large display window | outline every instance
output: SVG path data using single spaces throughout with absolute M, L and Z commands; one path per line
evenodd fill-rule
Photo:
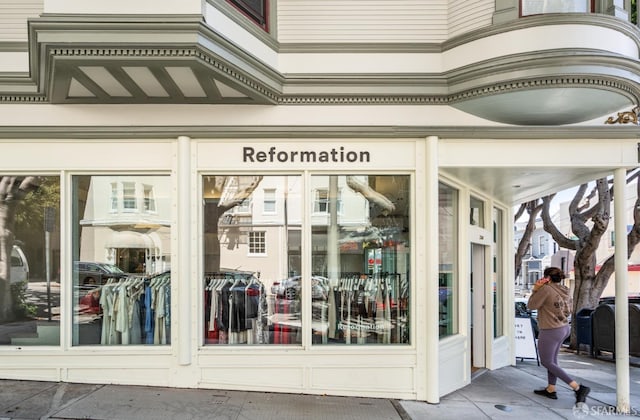
M 59 221 L 60 195 L 60 178 L 56 176 L 33 176 L 0 174 L 0 345 L 27 346 L 60 345 L 60 225 Z
M 165 345 L 171 343 L 171 228 L 171 205 L 170 178 L 165 176 L 122 175 L 81 175 L 72 177 L 73 193 L 73 256 L 72 261 L 73 345 Z
M 410 175 L 313 175 L 306 179 L 301 175 L 207 175 L 202 178 L 203 204 L 203 259 L 204 343 L 210 345 L 303 344 L 303 323 L 311 328 L 311 343 L 316 344 L 408 344 L 410 340 L 409 320 L 410 282 Z M 303 246 L 302 240 L 305 230 L 310 233 L 310 248 Z M 310 267 L 302 267 L 303 255 L 309 256 Z M 305 320 L 304 307 L 311 307 L 311 317 Z M 309 296 L 311 305 L 305 306 L 303 296 Z
M 408 344 L 410 340 L 409 319 L 410 275 L 410 211 L 411 207 L 410 180 L 409 175 L 319 175 L 311 177 L 312 214 L 311 218 L 312 240 L 312 279 L 313 343 L 322 344 Z
M 254 175 L 217 175 L 203 177 L 203 198 L 204 270 L 203 287 L 205 307 L 204 312 L 204 344 L 218 345 L 263 344 L 298 345 L 302 343 L 302 309 L 301 292 L 303 279 L 301 273 L 302 176 Z

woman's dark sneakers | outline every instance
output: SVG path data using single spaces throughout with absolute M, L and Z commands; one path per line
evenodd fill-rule
M 555 392 L 550 392 L 545 388 L 543 389 L 538 390 L 534 390 L 534 391 L 535 394 L 544 396 L 551 399 L 557 399 L 557 393 Z
M 575 389 L 576 404 L 579 403 L 583 403 L 585 402 L 587 397 L 590 392 L 590 388 L 584 385 L 580 385 L 580 386 L 576 391 Z

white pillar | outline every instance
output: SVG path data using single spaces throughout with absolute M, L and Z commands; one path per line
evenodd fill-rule
M 191 205 L 190 189 L 191 165 L 191 145 L 190 138 L 181 135 L 178 139 L 177 174 L 177 227 L 176 231 L 178 247 L 177 253 L 179 257 L 177 267 L 174 271 L 176 284 L 181 284 L 178 289 L 174 283 L 173 291 L 178 290 L 178 306 L 179 310 L 177 314 L 179 339 L 178 348 L 178 364 L 185 366 L 191 364 L 191 314 L 191 280 L 190 262 L 191 258 L 190 246 L 191 232 L 190 213 Z
M 425 371 L 426 387 L 426 400 L 431 403 L 439 403 L 439 300 L 439 289 L 438 278 L 439 274 L 438 223 L 438 148 L 439 138 L 435 136 L 428 136 L 426 143 L 425 158 L 426 162 L 424 178 L 425 186 L 425 242 L 425 276 L 416 278 L 417 282 L 424 282 L 424 288 L 421 297 L 424 301 L 426 324 L 416 331 L 416 336 L 426 335 L 425 355 L 420 353 L 420 357 L 426 357 Z M 421 304 L 419 299 L 417 304 Z
M 626 224 L 626 172 L 622 167 L 614 171 L 614 204 L 615 242 L 615 350 L 616 372 L 617 408 L 619 413 L 630 413 L 630 384 L 629 361 L 629 342 L 628 279 L 627 256 L 628 252 Z

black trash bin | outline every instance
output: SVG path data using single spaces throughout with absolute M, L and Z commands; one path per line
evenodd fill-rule
M 593 344 L 592 351 L 592 355 L 597 356 L 599 355 L 601 351 L 611 352 L 615 360 L 615 306 L 610 304 L 600 304 L 595 310 L 592 315 L 592 338 Z
M 584 308 L 576 313 L 575 320 L 576 324 L 577 344 L 577 354 L 581 353 L 580 352 L 580 345 L 584 344 L 589 346 L 589 352 L 593 355 L 592 325 L 592 315 L 595 309 Z
M 629 303 L 629 343 L 630 347 L 629 351 L 630 355 L 636 357 L 640 357 L 640 304 L 636 303 Z

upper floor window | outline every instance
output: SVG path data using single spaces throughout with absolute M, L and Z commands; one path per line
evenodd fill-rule
M 144 185 L 144 201 L 145 211 L 150 212 L 155 212 L 156 210 L 155 200 L 154 195 L 153 186 L 149 185 Z
M 552 13 L 586 13 L 593 12 L 594 5 L 592 0 L 521 0 L 521 15 L 523 16 Z
M 546 238 L 544 235 L 540 235 L 538 239 L 539 245 L 539 255 L 544 256 L 542 255 L 546 255 Z
M 117 183 L 113 182 L 115 183 L 111 183 L 111 197 L 110 201 L 111 211 L 113 212 L 117 212 L 118 210 L 118 187 Z
M 237 8 L 250 19 L 263 28 L 267 27 L 268 0 L 226 0 Z
M 253 254 L 264 255 L 266 252 L 266 231 L 250 231 L 248 239 L 249 239 L 249 254 Z
M 328 213 L 329 194 L 327 189 L 315 189 L 314 210 L 315 213 Z
M 264 213 L 275 213 L 276 211 L 276 190 L 274 189 L 264 189 Z
M 135 191 L 135 182 L 123 182 L 123 210 L 135 210 L 137 207 Z
M 233 212 L 236 214 L 249 214 L 251 211 L 251 204 L 252 200 L 250 198 L 243 200 L 239 205 L 233 208 Z

